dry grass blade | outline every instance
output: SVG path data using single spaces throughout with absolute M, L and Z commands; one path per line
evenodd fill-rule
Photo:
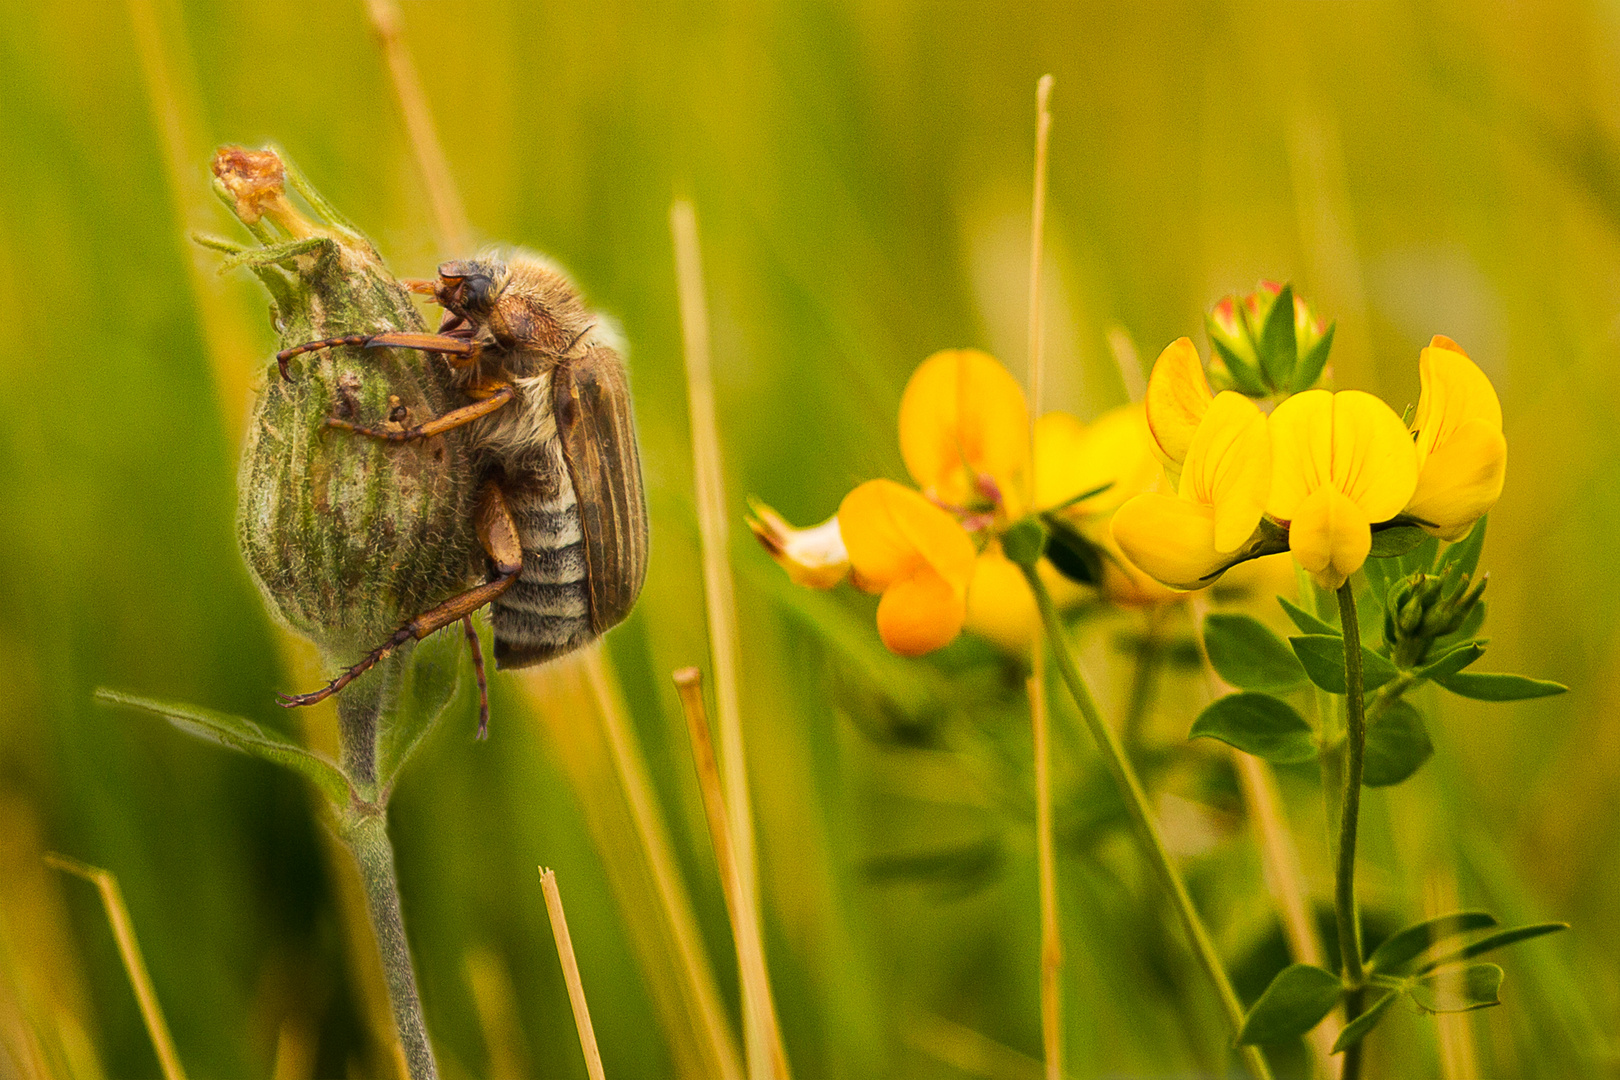
M 1040 1062 L 989 1037 L 978 1031 L 931 1013 L 918 1012 L 904 1028 L 903 1036 L 907 1044 L 960 1072 L 987 1080 L 1041 1080 L 1046 1075 Z
M 144 1023 L 154 1046 L 165 1080 L 185 1080 L 185 1075 L 144 962 L 129 914 L 116 878 L 111 872 L 56 853 L 47 853 L 44 857 L 48 865 L 86 880 L 98 889 L 127 974 L 134 990 Z
M 758 912 L 746 906 L 739 868 L 728 827 L 726 809 L 703 698 L 701 673 L 695 668 L 683 668 L 674 673 L 693 748 L 693 755 L 712 843 L 732 926 L 745 1002 L 753 1003 L 748 1015 L 760 1028 L 748 1041 L 750 1045 L 759 1044 L 769 1048 L 769 1062 L 750 1060 L 750 1076 L 758 1080 L 773 1076 L 785 1080 L 790 1076 L 770 989 Z
M 578 968 L 554 872 L 541 866 L 540 875 L 546 904 L 588 1072 L 591 1080 L 604 1080 L 605 1074 Z
M 463 964 L 488 1056 L 487 1073 L 489 1080 L 519 1080 L 531 1073 L 524 1063 L 526 1058 L 514 987 L 509 971 L 499 956 L 488 948 L 479 947 L 467 951 Z
M 672 205 L 671 220 L 685 352 L 697 506 L 703 562 L 707 622 L 710 635 L 725 806 L 737 864 L 742 909 L 757 916 L 757 881 L 752 813 L 742 729 L 737 661 L 738 653 L 734 585 L 729 566 L 729 535 L 713 387 L 709 327 L 696 219 L 692 204 L 683 200 Z M 759 1017 L 746 1014 L 753 1006 L 745 999 L 745 1042 L 751 1071 L 757 1076 L 765 1046 L 757 1045 L 747 1033 L 763 1030 Z
M 417 159 L 432 207 L 442 254 L 466 254 L 470 244 L 470 231 L 464 207 L 433 122 L 417 69 L 402 39 L 400 27 L 401 13 L 395 0 L 367 0 L 367 11 L 380 40 L 400 106 L 410 143 Z

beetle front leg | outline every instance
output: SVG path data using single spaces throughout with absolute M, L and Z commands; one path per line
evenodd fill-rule
M 329 417 L 326 422 L 328 427 L 343 430 L 389 442 L 406 442 L 427 438 L 469 423 L 492 413 L 511 401 L 515 394 L 515 388 L 509 383 L 496 381 L 482 384 L 478 392 L 489 395 L 468 405 L 457 408 L 421 425 L 397 431 L 360 426 L 339 417 Z
M 464 336 L 397 331 L 379 333 L 344 335 L 304 343 L 278 352 L 276 357 L 282 380 L 291 381 L 288 361 L 296 356 L 326 348 L 346 346 L 368 348 L 394 347 L 443 354 L 457 367 L 475 362 L 482 346 L 476 341 Z

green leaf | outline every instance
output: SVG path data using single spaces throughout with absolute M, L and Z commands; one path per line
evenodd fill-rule
M 1405 928 L 1388 937 L 1367 960 L 1367 971 L 1387 974 L 1398 973 L 1410 962 L 1433 945 L 1455 935 L 1499 925 L 1497 919 L 1486 911 L 1473 910 L 1455 912 L 1429 919 Z
M 1268 389 L 1261 380 L 1254 366 L 1236 353 L 1222 341 L 1220 335 L 1213 327 L 1213 317 L 1206 315 L 1206 321 L 1211 328 L 1208 337 L 1213 347 L 1225 363 L 1238 389 L 1251 396 L 1261 396 L 1267 393 Z
M 389 791 L 400 773 L 455 696 L 467 648 L 460 624 L 456 623 L 435 633 L 416 645 L 406 663 L 393 718 L 380 729 L 378 739 L 378 783 L 381 790 Z
M 1432 573 L 1439 548 L 1439 540 L 1432 536 L 1427 536 L 1425 540 L 1399 558 L 1399 570 L 1389 578 L 1393 582 L 1419 571 L 1427 573 Z
M 1431 1013 L 1451 1013 L 1468 1011 L 1500 1004 L 1498 993 L 1503 976 L 1503 970 L 1495 964 L 1483 963 L 1464 968 L 1438 971 L 1415 980 L 1409 984 L 1407 992 L 1419 1007 Z
M 291 769 L 312 782 L 335 806 L 348 803 L 350 790 L 347 780 L 332 762 L 274 733 L 266 731 L 245 718 L 192 705 L 158 701 L 104 688 L 95 691 L 95 699 L 104 704 L 126 706 L 162 717 L 180 730 Z
M 1297 763 L 1311 760 L 1317 755 L 1318 749 L 1311 726 L 1288 704 L 1265 693 L 1244 692 L 1225 696 L 1212 703 L 1201 713 L 1192 726 L 1189 738 L 1209 737 L 1219 740 L 1247 753 L 1280 764 Z
M 1237 1039 L 1239 1045 L 1274 1043 L 1302 1035 L 1316 1026 L 1339 1002 L 1343 989 L 1340 979 L 1326 970 L 1306 964 L 1294 964 L 1282 970 L 1248 1012 Z
M 1292 387 L 1294 370 L 1297 363 L 1297 350 L 1294 303 L 1291 285 L 1284 285 L 1276 297 L 1256 339 L 1256 346 L 1267 381 L 1273 389 L 1282 390 Z
M 1323 336 L 1313 348 L 1304 356 L 1300 358 L 1294 373 L 1292 390 L 1296 393 L 1311 389 L 1319 377 L 1326 364 L 1332 344 L 1336 328 L 1336 322 L 1329 325 Z
M 1332 693 L 1343 695 L 1347 693 L 1344 669 L 1344 647 L 1342 637 L 1328 634 L 1307 634 L 1289 639 L 1310 680 L 1319 687 Z M 1388 659 L 1363 645 L 1363 690 L 1369 692 L 1396 677 L 1399 672 Z
M 1276 599 L 1302 633 L 1335 636 L 1339 635 L 1339 628 L 1317 617 L 1286 598 L 1279 595 Z
M 1042 517 L 1049 530 L 1045 552 L 1046 559 L 1065 577 L 1082 584 L 1097 585 L 1103 580 L 1104 555 L 1102 549 L 1085 537 L 1060 515 L 1049 514 Z
M 1373 601 L 1371 606 L 1381 619 L 1387 606 L 1387 596 L 1390 586 L 1398 579 L 1399 567 L 1399 559 L 1379 560 L 1370 559 L 1363 564 L 1363 573 L 1368 585 Z
M 1455 674 L 1475 662 L 1485 653 L 1485 642 L 1478 640 L 1465 642 L 1438 655 L 1439 657 L 1417 670 L 1419 678 L 1438 679 Z
M 1464 697 L 1478 700 L 1496 702 L 1522 700 L 1551 696 L 1567 692 L 1568 688 L 1560 683 L 1511 674 L 1458 672 L 1453 674 L 1436 677 L 1435 681 L 1452 692 Z
M 1420 527 L 1403 525 L 1376 531 L 1372 534 L 1372 543 L 1368 558 L 1382 559 L 1402 556 L 1422 544 L 1427 535 Z
M 1416 708 L 1404 700 L 1398 700 L 1383 708 L 1376 721 L 1368 725 L 1365 744 L 1363 784 L 1368 787 L 1383 787 L 1400 783 L 1416 772 L 1433 753 L 1433 747 L 1421 717 Z
M 1342 1030 L 1332 1047 L 1330 1053 L 1337 1054 L 1360 1042 L 1379 1022 L 1388 1010 L 1400 996 L 1400 991 L 1391 989 L 1381 996 L 1359 1016 Z
M 1455 566 L 1460 574 L 1465 574 L 1472 578 L 1475 574 L 1485 541 L 1487 518 L 1482 516 L 1475 524 L 1469 534 L 1459 541 L 1448 545 L 1440 559 L 1439 568 L 1442 574 Z
M 1234 686 L 1249 690 L 1283 690 L 1302 684 L 1307 677 L 1295 654 L 1283 640 L 1258 620 L 1242 614 L 1212 613 L 1206 617 L 1204 624 L 1205 643 L 1212 664 L 1223 679 Z
M 1463 948 L 1435 959 L 1423 965 L 1417 973 L 1423 974 L 1443 965 L 1462 962 L 1512 944 L 1568 929 L 1570 924 L 1559 922 L 1548 922 L 1507 929 L 1487 936 Z

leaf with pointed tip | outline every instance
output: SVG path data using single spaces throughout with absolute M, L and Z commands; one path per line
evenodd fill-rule
M 1313 729 L 1290 705 L 1265 693 L 1244 692 L 1221 697 L 1205 709 L 1194 722 L 1189 738 L 1211 737 L 1250 754 L 1278 764 L 1297 763 L 1312 760 L 1318 752 Z
M 1465 642 L 1441 654 L 1437 658 L 1419 669 L 1417 673 L 1420 678 L 1439 679 L 1453 675 L 1474 663 L 1482 656 L 1485 650 L 1485 643 L 1477 640 Z
M 1460 969 L 1450 969 L 1434 972 L 1413 980 L 1408 986 L 1407 992 L 1419 1007 L 1431 1013 L 1450 1013 L 1470 1011 L 1499 1004 L 1499 990 L 1504 971 L 1496 964 L 1483 963 Z
M 1512 944 L 1568 929 L 1570 924 L 1559 922 L 1549 922 L 1506 929 L 1489 935 L 1463 948 L 1428 962 L 1418 969 L 1418 974 L 1424 974 L 1443 965 L 1462 962 Z
M 1223 679 L 1234 686 L 1246 690 L 1286 690 L 1306 682 L 1306 675 L 1296 656 L 1285 642 L 1257 619 L 1243 614 L 1211 613 L 1204 620 L 1204 639 L 1212 664 Z
M 1443 573 L 1455 567 L 1459 573 L 1467 575 L 1471 578 L 1475 575 L 1485 540 L 1487 524 L 1487 517 L 1481 517 L 1466 536 L 1460 540 L 1447 546 L 1439 561 L 1439 570 Z
M 1296 393 L 1311 389 L 1319 378 L 1326 364 L 1332 344 L 1336 328 L 1336 321 L 1328 326 L 1323 336 L 1307 354 L 1299 359 L 1294 375 L 1292 390 Z
M 104 704 L 125 706 L 162 717 L 181 731 L 291 769 L 312 782 L 335 805 L 347 804 L 351 786 L 335 764 L 275 733 L 266 731 L 246 718 L 187 704 L 165 702 L 102 688 L 95 692 L 95 699 Z
M 1337 1054 L 1360 1042 L 1381 1020 L 1388 1010 L 1400 996 L 1400 991 L 1391 989 L 1379 998 L 1357 1018 L 1343 1028 L 1332 1046 L 1330 1053 Z
M 1434 536 L 1428 536 L 1424 541 L 1401 556 L 1398 561 L 1399 567 L 1398 572 L 1391 578 L 1392 582 L 1408 576 L 1415 572 L 1433 573 L 1440 542 Z
M 1293 294 L 1290 285 L 1284 285 L 1276 297 L 1255 340 L 1256 347 L 1267 382 L 1274 389 L 1281 391 L 1291 387 L 1298 358 Z
M 1434 679 L 1437 683 L 1454 693 L 1470 699 L 1495 702 L 1522 700 L 1551 696 L 1567 692 L 1568 687 L 1556 682 L 1512 674 L 1460 672 Z
M 1319 687 L 1331 693 L 1343 695 L 1347 693 L 1344 668 L 1344 646 L 1342 637 L 1326 634 L 1307 634 L 1289 639 L 1310 680 Z M 1363 645 L 1363 691 L 1371 691 L 1396 677 L 1398 672 L 1390 660 Z
M 1372 534 L 1372 544 L 1368 558 L 1383 559 L 1402 556 L 1422 544 L 1427 534 L 1418 526 L 1403 525 L 1376 531 Z
M 1284 597 L 1278 595 L 1277 599 L 1280 605 L 1303 634 L 1339 635 L 1339 628 L 1325 621 Z
M 1405 928 L 1388 937 L 1370 956 L 1366 965 L 1368 971 L 1387 974 L 1398 973 L 1409 963 L 1432 946 L 1448 938 L 1471 931 L 1497 926 L 1498 920 L 1488 912 L 1477 910 L 1455 912 L 1429 919 Z
M 1253 1045 L 1278 1042 L 1302 1035 L 1316 1026 L 1339 1002 L 1344 988 L 1339 977 L 1321 968 L 1305 964 L 1294 964 L 1279 972 L 1248 1013 L 1238 1034 L 1237 1045 Z
M 416 644 L 406 664 L 392 720 L 379 730 L 377 775 L 380 790 L 388 791 L 454 697 L 458 688 L 465 645 L 462 627 L 456 622 Z
M 1364 756 L 1363 785 L 1369 787 L 1383 787 L 1398 784 L 1414 774 L 1433 754 L 1433 747 L 1421 716 L 1415 707 L 1403 700 L 1396 700 L 1382 709 L 1378 718 L 1367 726 Z

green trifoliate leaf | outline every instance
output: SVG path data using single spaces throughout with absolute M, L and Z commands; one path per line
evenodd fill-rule
M 1398 526 L 1373 532 L 1369 558 L 1382 559 L 1402 556 L 1422 544 L 1427 534 L 1418 526 Z
M 1244 692 L 1223 697 L 1206 708 L 1195 721 L 1189 738 L 1209 737 L 1224 742 L 1245 752 L 1278 764 L 1298 763 L 1313 759 L 1318 751 L 1313 729 L 1293 708 L 1283 701 L 1264 693 Z
M 1360 1042 L 1381 1020 L 1388 1010 L 1400 996 L 1400 991 L 1391 989 L 1386 992 L 1359 1016 L 1342 1030 L 1332 1047 L 1330 1053 L 1337 1054 Z
M 1468 641 L 1443 653 L 1416 672 L 1420 678 L 1438 679 L 1453 675 L 1477 661 L 1485 652 L 1485 643 L 1480 641 Z
M 1522 700 L 1551 696 L 1567 692 L 1568 687 L 1553 681 L 1536 679 L 1525 676 L 1501 673 L 1479 673 L 1460 672 L 1435 678 L 1436 683 L 1461 696 L 1477 700 L 1496 702 Z
M 192 705 L 153 700 L 103 688 L 96 691 L 95 696 L 100 703 L 127 706 L 162 717 L 180 730 L 291 769 L 309 779 L 335 806 L 347 803 L 350 792 L 348 782 L 333 763 L 275 733 L 266 731 L 245 718 Z
M 1344 668 L 1344 643 L 1341 637 L 1325 634 L 1309 634 L 1289 639 L 1310 680 L 1319 687 L 1331 693 L 1343 695 L 1347 693 Z M 1363 645 L 1363 690 L 1369 692 L 1396 677 L 1399 672 L 1387 658 Z
M 1295 327 L 1295 307 L 1291 285 L 1284 285 L 1273 301 L 1255 342 L 1266 380 L 1273 389 L 1283 390 L 1291 388 L 1297 363 L 1297 345 Z
M 1277 601 L 1302 633 L 1338 636 L 1339 628 L 1314 615 L 1282 596 L 1278 596 Z
M 1385 707 L 1375 722 L 1369 724 L 1366 734 L 1363 781 L 1366 787 L 1380 787 L 1398 784 L 1416 772 L 1433 753 L 1433 747 L 1420 714 L 1409 702 L 1398 700 Z
M 1245 690 L 1286 690 L 1305 682 L 1306 675 L 1296 656 L 1285 642 L 1257 619 L 1241 614 L 1215 613 L 1207 616 L 1204 623 L 1205 643 L 1213 666 L 1226 682 Z
M 1400 930 L 1385 940 L 1367 960 L 1367 971 L 1385 974 L 1399 974 L 1408 964 L 1435 944 L 1463 933 L 1497 926 L 1498 920 L 1487 912 L 1474 910 L 1455 912 L 1426 920 Z
M 1437 971 L 1414 980 L 1409 984 L 1407 992 L 1419 1007 L 1431 1013 L 1449 1013 L 1470 1011 L 1499 1004 L 1499 990 L 1503 975 L 1502 969 L 1495 964 L 1483 963 L 1462 968 Z
M 1340 999 L 1343 989 L 1340 979 L 1326 970 L 1306 964 L 1293 964 L 1279 973 L 1247 1014 L 1237 1039 L 1239 1045 L 1274 1043 L 1302 1035 L 1312 1029 L 1333 1009 Z
M 1515 943 L 1558 932 L 1569 928 L 1569 924 L 1561 922 L 1539 923 L 1498 931 L 1455 951 L 1431 960 L 1418 969 L 1418 974 L 1424 974 L 1444 965 L 1463 962 Z

